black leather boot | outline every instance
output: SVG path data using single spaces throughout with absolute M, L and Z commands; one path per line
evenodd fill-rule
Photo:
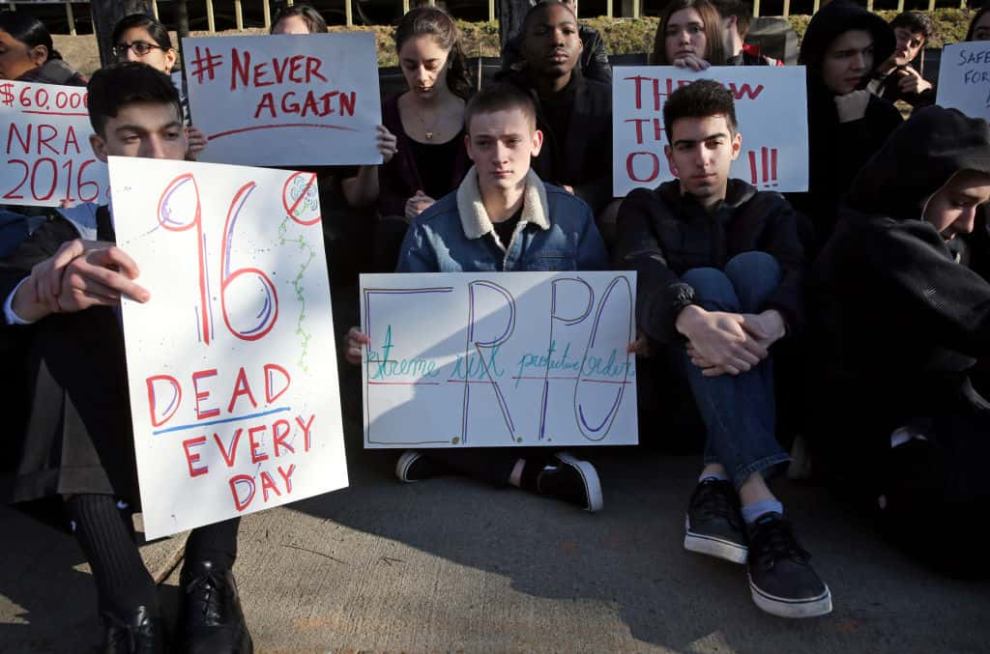
M 103 652 L 107 654 L 160 654 L 164 652 L 164 644 L 163 629 L 160 617 L 145 606 L 140 606 L 128 615 L 120 615 L 110 611 L 105 611 L 100 615 L 105 627 Z

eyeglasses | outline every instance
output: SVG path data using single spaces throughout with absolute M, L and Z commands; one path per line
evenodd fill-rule
M 131 50 L 139 57 L 143 57 L 153 50 L 158 49 L 163 49 L 161 46 L 143 41 L 136 41 L 131 43 L 122 43 L 116 44 L 113 48 L 113 53 L 115 57 L 119 59 L 125 57 L 128 51 Z

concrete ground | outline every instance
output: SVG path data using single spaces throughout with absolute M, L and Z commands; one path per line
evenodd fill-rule
M 734 652 L 953 653 L 990 651 L 990 583 L 957 582 L 928 571 L 885 545 L 863 521 L 847 514 L 821 489 L 782 482 L 779 489 L 818 568 L 833 590 L 836 611 L 826 618 L 787 622 L 761 613 L 750 601 L 744 568 L 687 553 L 681 549 L 683 510 L 698 467 L 693 459 L 625 450 L 602 451 L 595 457 L 606 489 L 606 510 L 593 516 L 564 504 L 513 490 L 495 490 L 466 480 L 442 479 L 402 486 L 391 477 L 392 456 L 384 453 L 351 452 L 351 488 L 245 518 L 236 570 L 257 652 L 674 652 L 730 654 Z M 0 510 L 0 652 L 81 652 L 97 645 L 100 632 L 90 574 L 72 538 L 7 507 Z M 144 546 L 149 569 L 164 578 L 160 593 L 169 612 L 174 613 L 181 537 Z

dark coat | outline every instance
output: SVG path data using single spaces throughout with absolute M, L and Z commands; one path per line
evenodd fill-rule
M 766 303 L 766 308 L 779 310 L 791 329 L 801 324 L 803 316 L 802 295 L 804 255 L 797 233 L 796 213 L 780 194 L 760 191 L 740 180 L 732 179 L 729 183 L 725 200 L 712 215 L 691 197 L 681 195 L 678 181 L 667 182 L 654 189 L 636 189 L 623 201 L 618 216 L 618 241 L 615 247 L 614 258 L 618 267 L 637 271 L 637 318 L 639 329 L 655 342 L 667 343 L 677 339 L 674 324 L 681 309 L 694 302 L 694 289 L 680 280 L 680 276 L 690 269 L 700 267 L 723 268 L 733 256 L 748 251 L 763 251 L 775 257 L 783 272 L 781 283 Z
M 86 77 L 74 70 L 64 61 L 60 59 L 49 59 L 45 64 L 29 71 L 20 76 L 16 81 L 36 83 L 54 84 L 74 86 L 87 86 L 87 81 Z
M 863 118 L 840 124 L 834 94 L 824 84 L 821 69 L 827 48 L 841 34 L 856 29 L 869 31 L 874 36 L 874 61 L 878 64 L 890 56 L 895 46 L 895 38 L 889 25 L 879 17 L 844 0 L 834 0 L 817 12 L 810 22 L 801 46 L 799 62 L 807 67 L 809 150 L 809 190 L 805 193 L 795 193 L 788 196 L 796 208 L 811 219 L 814 234 L 805 236 L 806 245 L 813 251 L 817 251 L 833 231 L 839 203 L 859 169 L 884 143 L 889 135 L 902 121 L 900 114 L 892 104 L 875 96 L 871 97 Z M 867 71 L 865 86 L 872 71 Z
M 990 406 L 973 391 L 967 374 L 978 360 L 990 357 L 990 282 L 960 263 L 942 236 L 923 217 L 925 203 L 959 170 L 970 169 L 990 174 L 990 130 L 984 120 L 966 118 L 955 110 L 930 107 L 917 110 L 857 176 L 840 212 L 840 222 L 813 270 L 814 303 L 820 329 L 818 352 L 825 377 L 819 395 L 829 413 L 847 420 L 844 438 L 855 436 L 858 453 L 846 452 L 870 464 L 889 451 L 891 431 L 906 424 L 916 426 L 933 442 L 948 451 L 948 468 L 958 471 L 945 493 L 964 496 L 978 487 L 990 495 L 990 480 L 984 472 L 990 447 Z M 979 485 L 964 473 L 977 445 L 984 455 L 973 463 L 978 466 Z
M 604 83 L 585 79 L 576 70 L 569 85 L 573 87 L 574 99 L 566 134 L 555 134 L 545 118 L 540 98 L 526 71 L 515 73 L 503 78 L 531 95 L 537 108 L 537 127 L 544 133 L 544 142 L 540 154 L 533 162 L 533 168 L 543 181 L 558 185 L 572 185 L 577 196 L 586 201 L 597 215 L 612 198 L 612 127 L 611 86 Z

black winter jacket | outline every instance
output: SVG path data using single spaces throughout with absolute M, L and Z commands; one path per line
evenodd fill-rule
M 803 317 L 802 289 L 804 266 L 804 255 L 797 233 L 797 215 L 790 205 L 780 194 L 760 191 L 740 180 L 730 178 L 725 201 L 712 213 L 708 213 L 692 196 L 682 195 L 677 181 L 667 182 L 654 189 L 635 189 L 623 202 L 618 215 L 618 240 L 614 251 L 617 267 L 637 270 L 637 321 L 640 330 L 656 343 L 669 343 L 677 339 L 674 323 L 680 310 L 694 302 L 694 290 L 679 278 L 691 268 L 710 267 L 722 269 L 733 256 L 749 251 L 763 251 L 775 257 L 783 270 L 781 283 L 764 307 L 779 310 L 792 330 L 801 324 Z

